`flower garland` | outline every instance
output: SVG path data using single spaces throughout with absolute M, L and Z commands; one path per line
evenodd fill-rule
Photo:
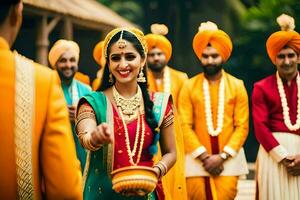
M 297 76 L 296 80 L 298 92 L 297 97 L 297 119 L 294 125 L 291 124 L 291 122 L 289 112 L 289 108 L 287 102 L 286 96 L 281 78 L 280 77 L 278 71 L 277 71 L 276 75 L 277 81 L 277 85 L 281 101 L 281 103 L 283 110 L 283 114 L 284 122 L 287 127 L 290 131 L 295 131 L 299 129 L 300 127 L 300 78 L 298 73 Z
M 213 126 L 212 113 L 210 97 L 209 86 L 207 79 L 204 78 L 203 83 L 204 103 L 205 109 L 206 123 L 208 131 L 208 133 L 212 136 L 218 136 L 221 132 L 223 127 L 224 115 L 224 109 L 225 93 L 225 89 L 224 80 L 222 77 L 221 79 L 219 87 L 218 100 L 218 104 L 217 123 L 217 127 L 215 130 Z

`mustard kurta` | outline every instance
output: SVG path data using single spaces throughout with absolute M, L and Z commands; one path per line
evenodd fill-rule
M 165 194 L 167 200 L 177 199 L 186 200 L 187 198 L 185 177 L 184 170 L 185 172 L 184 157 L 184 151 L 182 131 L 180 125 L 178 117 L 179 117 L 177 113 L 175 108 L 174 110 L 175 117 L 174 119 L 175 135 L 177 154 L 177 160 L 174 166 L 162 180 Z M 170 73 L 170 93 L 172 94 L 173 102 L 177 109 L 178 105 L 177 105 L 179 93 L 183 84 L 188 78 L 187 74 L 176 70 L 171 68 L 167 66 Z M 149 90 L 153 92 L 164 92 L 164 85 L 157 86 L 153 75 L 149 69 L 147 75 L 149 86 Z M 156 156 L 155 161 L 160 160 Z
M 248 98 L 246 90 L 242 81 L 230 75 L 223 71 L 222 75 L 224 79 L 225 89 L 225 97 L 224 120 L 222 132 L 218 136 L 219 152 L 224 151 L 228 153 L 232 156 L 235 156 L 242 146 L 247 138 L 248 130 L 249 111 L 248 108 Z M 208 154 L 212 154 L 212 147 L 211 138 L 207 130 L 203 91 L 203 83 L 204 75 L 202 72 L 185 83 L 181 91 L 179 99 L 179 112 L 182 122 L 182 127 L 184 135 L 184 142 L 185 152 L 189 154 L 200 148 L 205 148 Z M 237 178 L 229 177 L 225 180 L 228 177 L 221 177 L 223 181 L 218 181 L 220 177 L 215 177 L 214 183 L 219 199 L 231 199 L 227 197 L 234 197 L 236 193 Z M 216 127 L 218 103 L 219 81 L 213 83 L 209 82 L 210 95 L 214 128 Z M 195 190 L 194 191 L 205 196 L 205 192 L 203 187 L 203 180 L 199 177 L 195 177 L 198 181 L 193 181 L 195 178 L 188 178 L 187 183 L 199 188 L 196 190 L 203 190 L 199 192 Z M 222 190 L 222 185 L 226 185 L 227 187 Z M 192 193 L 192 189 L 187 191 Z M 229 190 L 228 188 L 233 188 Z
M 71 133 L 71 128 L 68 119 L 67 109 L 63 94 L 59 84 L 58 78 L 53 71 L 34 63 L 34 84 L 35 84 L 33 100 L 34 107 L 32 127 L 32 166 L 34 193 L 36 199 L 42 199 L 42 191 L 44 191 L 47 199 L 82 199 L 82 180 L 79 162 L 76 157 L 75 148 Z M 15 126 L 15 87 L 16 73 L 14 56 L 5 40 L 0 37 L 0 100 L 1 98 L 0 109 L 1 113 L 0 118 L 1 135 L 0 146 L 0 163 L 1 167 L 0 176 L 0 199 L 17 199 L 17 183 L 15 143 L 14 144 Z M 28 66 L 21 66 L 25 68 Z
M 176 70 L 170 67 L 166 66 L 170 73 L 170 83 L 171 81 L 170 87 L 171 85 L 170 90 L 169 92 L 172 94 L 173 102 L 177 109 L 178 107 L 178 101 L 179 93 L 185 81 L 188 80 L 188 77 L 186 73 Z M 149 90 L 155 92 L 164 92 L 164 86 L 162 82 L 162 84 L 158 86 L 152 73 L 149 69 L 147 75 L 149 86 Z

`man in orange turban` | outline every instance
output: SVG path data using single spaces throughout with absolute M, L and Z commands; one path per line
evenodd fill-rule
M 200 73 L 186 82 L 182 88 L 179 98 L 179 113 L 181 118 L 184 137 L 184 144 L 186 156 L 186 177 L 188 196 L 191 200 L 207 199 L 230 200 L 234 199 L 237 193 L 237 187 L 238 177 L 248 173 L 247 164 L 244 152 L 242 147 L 248 135 L 248 96 L 242 80 L 236 78 L 225 72 L 222 68 L 222 64 L 226 62 L 230 56 L 232 49 L 232 43 L 228 35 L 223 31 L 218 29 L 217 25 L 211 22 L 201 23 L 199 31 L 195 36 L 193 42 L 193 47 L 194 51 L 201 62 L 204 73 Z
M 146 35 L 145 38 L 147 43 L 148 49 L 148 53 L 147 60 L 148 70 L 147 75 L 149 86 L 149 90 L 153 92 L 167 92 L 172 94 L 174 105 L 178 108 L 179 105 L 177 104 L 179 93 L 181 89 L 184 82 L 188 79 L 187 74 L 179 71 L 167 66 L 167 64 L 171 57 L 172 51 L 172 46 L 169 40 L 164 36 L 168 33 L 168 29 L 165 25 L 161 24 L 152 24 L 151 29 L 152 33 Z M 177 162 L 170 171 L 163 179 L 164 192 L 166 193 L 166 199 L 180 199 L 184 200 L 187 199 L 185 178 L 184 177 L 184 154 L 183 137 L 180 125 L 178 119 L 178 115 L 175 115 L 175 130 L 177 153 Z
M 99 70 L 98 70 L 96 79 L 93 81 L 92 86 L 92 88 L 95 92 L 98 89 L 101 83 L 104 70 L 104 66 L 103 68 L 101 62 L 102 58 L 103 48 L 104 41 L 99 41 L 94 48 L 93 53 L 93 57 L 95 61 L 96 61 L 99 66 Z
M 10 50 L 16 38 L 22 23 L 22 16 L 23 4 L 22 0 L 0 0 L 0 97 L 1 101 L 0 106 L 0 130 L 1 134 L 0 147 L 0 199 L 65 199 L 82 200 L 82 177 L 79 163 L 77 159 L 70 125 L 68 121 L 68 114 L 62 91 L 57 81 L 58 77 L 54 71 Z
M 295 27 L 293 18 L 287 15 L 283 14 L 276 19 L 282 30 L 274 33 L 268 38 L 266 45 L 268 54 L 272 62 L 276 67 L 277 71 L 276 73 L 261 80 L 255 84 L 252 96 L 252 109 L 255 134 L 260 146 L 257 158 L 257 181 L 258 187 L 257 196 L 261 199 L 300 199 L 300 109 L 300 78 L 298 68 L 298 64 L 300 61 L 300 34 L 293 30 Z
M 53 46 L 50 50 L 48 55 L 49 61 L 52 67 L 57 70 L 61 81 L 61 86 L 63 90 L 66 102 L 67 102 L 69 114 L 69 118 L 72 126 L 73 136 L 75 142 L 76 148 L 77 156 L 81 163 L 82 170 L 84 169 L 86 157 L 86 152 L 82 146 L 81 146 L 75 131 L 75 115 L 76 111 L 77 103 L 81 97 L 91 92 L 91 88 L 85 84 L 79 81 L 74 78 L 75 74 L 78 70 L 79 54 L 79 47 L 77 43 L 69 40 L 59 39 Z

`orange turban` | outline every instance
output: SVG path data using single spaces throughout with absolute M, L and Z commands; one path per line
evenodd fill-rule
M 103 51 L 103 49 L 104 41 L 99 41 L 101 42 L 98 42 L 94 48 L 93 53 L 93 57 L 96 62 L 100 65 L 100 69 L 101 67 L 101 62 Z
M 213 23 L 208 21 L 209 22 L 203 23 L 202 22 L 199 28 L 199 31 L 195 36 L 193 40 L 193 47 L 194 51 L 199 59 L 201 59 L 203 50 L 207 47 L 208 43 L 209 44 L 216 49 L 222 58 L 223 62 L 227 61 L 231 54 L 233 46 L 230 37 L 223 31 L 218 29 L 216 25 L 216 24 Z
M 50 50 L 48 57 L 50 64 L 54 69 L 55 67 L 55 65 L 58 60 L 61 56 L 63 54 L 67 51 L 72 51 L 74 52 L 76 56 L 76 59 L 78 62 L 80 50 L 78 45 L 76 42 L 68 40 L 61 39 L 57 41 Z
M 151 25 L 151 31 L 152 33 L 146 35 L 145 38 L 148 48 L 149 51 L 153 49 L 153 48 L 157 48 L 161 49 L 164 53 L 166 57 L 166 61 L 168 62 L 170 60 L 172 52 L 172 46 L 170 42 L 164 35 L 165 35 L 168 33 L 168 29 L 165 25 L 161 24 L 155 24 Z
M 278 53 L 283 47 L 287 46 L 291 48 L 299 54 L 300 54 L 300 36 L 297 32 L 292 30 L 295 28 L 294 21 L 294 19 L 287 15 L 284 14 L 280 16 L 277 19 L 278 24 L 280 25 L 282 30 L 274 33 L 269 37 L 266 43 L 267 52 L 274 65 L 275 63 L 276 57 Z

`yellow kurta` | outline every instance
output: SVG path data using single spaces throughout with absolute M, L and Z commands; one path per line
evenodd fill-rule
M 35 110 L 33 114 L 32 131 L 32 167 L 33 177 L 34 195 L 37 199 L 41 199 L 42 191 L 46 192 L 46 199 L 82 199 L 82 180 L 79 162 L 76 157 L 75 148 L 71 132 L 66 105 L 61 88 L 58 84 L 58 78 L 52 70 L 34 63 L 34 69 L 35 93 L 33 107 Z M 14 138 L 15 108 L 15 85 L 16 75 L 14 55 L 10 50 L 6 41 L 0 37 L 0 100 L 1 98 L 0 109 L 1 113 L 0 118 L 1 135 L 0 146 L 0 163 L 1 167 L 0 176 L 0 199 L 17 199 L 17 187 L 16 158 Z M 26 68 L 28 66 L 21 66 Z
M 224 121 L 222 131 L 218 136 L 219 149 L 220 151 L 225 151 L 233 157 L 238 152 L 246 140 L 248 133 L 249 110 L 248 105 L 248 98 L 246 90 L 242 81 L 230 75 L 223 71 L 222 75 L 224 79 L 225 89 L 225 98 Z M 210 155 L 212 152 L 210 136 L 208 133 L 206 123 L 203 90 L 203 84 L 204 74 L 202 73 L 186 82 L 181 91 L 179 99 L 179 112 L 182 122 L 182 127 L 184 135 L 184 140 L 185 152 L 190 154 L 200 147 L 204 147 Z M 213 83 L 209 82 L 210 95 L 214 128 L 216 127 L 218 103 L 218 93 L 220 80 Z M 236 191 L 236 185 L 237 181 L 236 178 L 228 177 L 228 187 L 232 186 L 232 190 L 217 190 L 218 197 L 229 195 L 229 197 L 233 195 L 235 196 Z M 222 177 L 222 181 L 215 180 L 214 184 L 216 188 L 222 188 L 220 184 L 226 184 L 226 177 Z M 193 181 L 188 180 L 187 183 L 191 182 L 194 187 L 198 185 Z M 235 191 L 232 195 L 227 193 L 231 191 Z M 205 195 L 205 191 L 202 191 L 201 195 Z M 229 184 L 232 182 L 236 184 Z
M 165 194 L 167 200 L 176 199 L 187 200 L 186 186 L 185 177 L 184 153 L 183 138 L 181 129 L 177 113 L 176 114 L 176 109 L 174 109 L 175 113 L 174 124 L 175 130 L 175 134 L 177 153 L 177 160 L 174 166 L 162 180 Z M 167 67 L 170 73 L 170 92 L 173 98 L 174 104 L 177 109 L 178 96 L 180 91 L 183 84 L 188 78 L 186 74 L 182 72 L 173 69 L 169 67 Z M 148 70 L 148 76 L 149 90 L 153 92 L 164 92 L 164 87 L 162 83 L 160 86 L 156 86 L 156 82 L 150 70 Z M 159 156 L 155 156 L 155 161 L 159 161 Z

